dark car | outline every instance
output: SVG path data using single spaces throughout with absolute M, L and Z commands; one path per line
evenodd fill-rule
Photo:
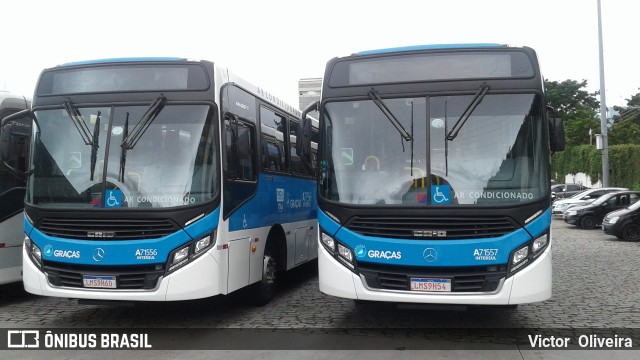
M 564 220 L 566 223 L 579 226 L 585 229 L 592 229 L 601 224 L 605 215 L 613 211 L 628 207 L 630 204 L 634 204 L 640 200 L 640 191 L 620 191 L 610 193 L 603 195 L 591 203 L 586 205 L 572 207 L 564 213 Z
M 602 227 L 605 234 L 613 235 L 621 239 L 628 241 L 640 241 L 640 200 L 626 208 L 611 212 L 606 215 L 603 221 Z
M 554 202 L 556 199 L 560 199 L 572 197 L 574 195 L 589 189 L 589 188 L 579 184 L 556 184 L 551 186 L 551 198 Z

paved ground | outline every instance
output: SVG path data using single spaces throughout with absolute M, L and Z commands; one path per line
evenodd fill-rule
M 400 309 L 390 304 L 368 304 L 358 307 L 353 301 L 331 297 L 318 292 L 316 262 L 287 275 L 275 299 L 264 307 L 254 307 L 243 301 L 242 294 L 178 303 L 145 303 L 130 307 L 82 305 L 67 299 L 37 297 L 24 293 L 19 286 L 0 286 L 0 328 L 169 328 L 201 328 L 204 334 L 211 333 L 212 329 L 244 329 L 245 333 L 254 335 L 271 331 L 286 345 L 287 339 L 304 343 L 304 336 L 311 334 L 332 342 L 331 336 L 344 335 L 355 336 L 361 344 L 352 347 L 357 350 L 364 347 L 366 343 L 381 344 L 374 339 L 389 338 L 402 339 L 411 348 L 412 341 L 432 341 L 437 348 L 448 348 L 436 341 L 488 343 L 494 342 L 504 349 L 504 342 L 496 341 L 493 335 L 497 334 L 508 339 L 509 332 L 534 331 L 549 334 L 577 336 L 590 329 L 601 331 L 620 329 L 638 331 L 640 324 L 640 244 L 621 241 L 598 230 L 581 230 L 565 224 L 560 220 L 553 220 L 554 239 L 553 248 L 554 282 L 552 299 L 543 303 L 522 305 L 516 310 L 482 307 L 470 308 L 465 311 L 451 310 Z M 242 348 L 242 344 L 227 343 L 230 349 Z M 254 342 L 247 343 L 247 349 L 262 347 Z M 350 348 L 347 343 L 336 348 Z M 289 343 L 285 348 L 297 348 Z M 225 331 L 230 338 L 233 331 Z

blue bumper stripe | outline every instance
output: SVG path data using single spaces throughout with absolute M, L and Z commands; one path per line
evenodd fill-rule
M 510 253 L 521 245 L 546 232 L 549 227 L 551 219 L 550 208 L 526 227 L 500 237 L 465 240 L 436 240 L 384 239 L 362 235 L 341 227 L 321 211 L 318 216 L 320 226 L 330 234 L 353 250 L 357 261 L 391 265 L 444 267 L 461 266 L 480 266 L 506 264 Z
M 25 230 L 29 235 L 32 241 L 41 249 L 43 260 L 85 265 L 135 265 L 165 263 L 171 251 L 190 241 L 201 237 L 211 232 L 218 227 L 219 208 L 184 229 L 162 238 L 141 240 L 103 241 L 68 239 L 51 237 L 34 228 L 25 220 Z

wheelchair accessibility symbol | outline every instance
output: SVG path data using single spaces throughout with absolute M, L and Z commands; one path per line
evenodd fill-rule
M 445 205 L 451 203 L 451 189 L 449 185 L 431 185 L 431 200 L 432 204 L 437 205 Z
M 106 190 L 105 199 L 105 207 L 108 208 L 118 208 L 122 207 L 122 195 L 123 195 L 121 190 Z

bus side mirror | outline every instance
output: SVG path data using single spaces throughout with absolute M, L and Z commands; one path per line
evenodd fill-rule
M 316 101 L 307 106 L 302 113 L 301 120 L 298 125 L 296 141 L 296 154 L 304 159 L 309 165 L 311 162 L 311 120 L 307 116 L 309 112 L 316 111 L 319 105 L 319 101 Z
M 0 165 L 8 171 L 13 176 L 21 180 L 26 180 L 26 173 L 30 138 L 31 134 L 32 115 L 30 110 L 23 110 L 23 111 L 13 114 L 3 119 L 0 126 Z
M 564 124 L 560 118 L 549 118 L 550 149 L 552 152 L 561 151 L 565 151 L 565 137 Z

